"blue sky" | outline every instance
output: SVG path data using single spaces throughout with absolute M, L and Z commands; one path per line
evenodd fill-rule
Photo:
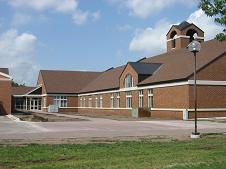
M 220 25 L 216 25 L 212 18 L 208 18 L 198 7 L 197 1 L 192 1 L 182 0 L 157 0 L 159 1 L 151 0 L 84 0 L 0 0 L 0 51 L 1 67 L 9 67 L 11 74 L 16 81 L 20 83 L 25 83 L 29 85 L 34 85 L 37 79 L 37 74 L 40 69 L 81 70 L 102 71 L 109 68 L 125 64 L 129 61 L 135 61 L 146 56 L 152 56 L 164 52 L 166 46 L 165 35 L 172 24 L 187 20 L 196 24 L 206 32 L 206 40 L 213 38 L 215 34 L 223 29 Z

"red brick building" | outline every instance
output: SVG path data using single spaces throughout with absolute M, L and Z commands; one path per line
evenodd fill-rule
M 198 117 L 219 117 L 226 116 L 226 42 L 220 42 L 216 40 L 211 40 L 204 43 L 204 32 L 195 25 L 185 22 L 178 25 L 173 25 L 167 34 L 167 52 L 160 55 L 144 58 L 136 62 L 129 62 L 125 65 L 110 69 L 103 72 L 60 71 L 41 70 L 38 77 L 37 88 L 19 93 L 19 88 L 14 89 L 15 108 L 18 108 L 18 102 L 24 109 L 31 110 L 35 109 L 46 111 L 71 112 L 76 112 L 94 114 L 114 115 L 139 117 L 146 116 L 157 118 L 170 119 L 186 119 L 193 118 L 193 54 L 185 48 L 194 38 L 201 42 L 201 50 L 197 55 L 198 113 Z
M 9 70 L 6 68 L 0 68 L 0 115 L 4 115 L 12 113 L 11 112 L 11 77 L 9 75 Z

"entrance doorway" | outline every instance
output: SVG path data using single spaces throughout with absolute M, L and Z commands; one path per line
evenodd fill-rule
M 30 101 L 30 110 L 41 110 L 41 99 L 39 98 L 31 98 Z

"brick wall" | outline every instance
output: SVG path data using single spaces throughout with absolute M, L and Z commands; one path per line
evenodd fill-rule
M 11 91 L 12 93 L 11 81 L 9 80 L 0 80 L 0 114 L 4 115 L 7 114 L 11 114 Z
M 226 86 L 197 86 L 197 104 L 198 108 L 226 108 Z M 190 86 L 189 89 L 189 108 L 194 108 L 194 101 L 193 86 Z
M 188 102 L 189 96 L 189 89 L 188 85 L 184 85 L 182 86 L 167 87 L 161 88 L 157 88 L 153 89 L 153 98 L 154 96 L 153 103 L 153 107 L 156 108 L 188 108 L 189 106 L 189 100 Z

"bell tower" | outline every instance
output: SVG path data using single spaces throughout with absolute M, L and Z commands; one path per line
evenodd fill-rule
M 187 47 L 190 42 L 195 39 L 199 41 L 200 43 L 204 42 L 204 32 L 198 27 L 192 23 L 188 23 L 187 21 L 184 21 L 178 25 L 173 25 L 170 29 L 166 36 L 167 36 L 167 52 L 171 51 L 171 50 L 183 48 Z

